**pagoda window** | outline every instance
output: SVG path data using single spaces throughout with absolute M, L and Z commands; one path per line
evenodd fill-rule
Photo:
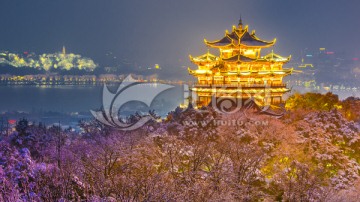
M 199 104 L 201 105 L 205 105 L 206 104 L 208 99 L 206 98 L 208 97 L 201 97 L 203 96 L 199 97 Z
M 207 84 L 206 77 L 199 77 L 199 84 Z
M 255 58 L 256 56 L 256 52 L 252 49 L 248 49 L 250 50 L 246 50 L 244 53 L 244 55 L 248 57 Z
M 278 64 L 274 64 L 276 65 L 273 65 L 272 69 L 275 70 L 280 70 L 279 66 L 280 67 Z
M 224 81 L 224 77 L 222 76 L 214 76 L 214 84 L 222 84 Z
M 242 85 L 245 85 L 249 83 L 246 81 L 247 80 L 241 79 L 240 81 L 241 86 Z
M 281 84 L 281 81 L 279 80 L 273 80 L 272 84 L 277 85 Z
M 245 65 L 247 66 L 242 65 L 241 67 L 240 65 L 240 71 L 248 71 L 249 70 L 249 66 Z
M 252 66 L 251 70 L 252 68 L 252 71 L 259 71 L 259 67 L 257 66 Z
M 271 104 L 272 100 L 272 98 L 270 97 L 265 97 L 264 100 L 265 105 L 267 105 Z
M 273 104 L 277 104 L 281 103 L 282 100 L 281 97 L 272 97 L 272 102 Z

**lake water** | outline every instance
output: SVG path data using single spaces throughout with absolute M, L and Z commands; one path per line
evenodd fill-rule
M 26 118 L 32 121 L 44 123 L 48 125 L 60 122 L 64 125 L 69 125 L 74 126 L 82 119 L 88 120 L 93 118 L 90 112 L 91 109 L 96 111 L 102 107 L 102 96 L 103 86 L 0 86 L 0 120 Z M 152 108 L 157 114 L 163 117 L 168 113 L 184 102 L 184 94 L 182 86 L 175 86 L 171 89 L 166 90 L 157 96 L 149 107 L 138 102 L 132 102 L 126 105 L 120 110 L 120 114 L 125 116 L 136 112 L 137 111 L 146 112 Z M 339 99 L 344 99 L 349 96 L 357 96 L 360 94 L 356 91 L 348 90 L 333 92 L 339 95 Z M 296 87 L 292 92 L 298 91 L 303 92 L 311 91 L 312 90 Z M 117 86 L 111 86 L 109 91 L 116 92 Z
M 47 124 L 51 124 L 60 121 L 65 124 L 72 125 L 81 119 L 88 119 L 92 118 L 89 110 L 99 110 L 102 106 L 102 96 L 103 86 L 0 86 L 0 119 L 17 119 L 23 117 L 39 122 L 43 122 Z M 120 113 L 127 115 L 136 111 L 146 111 L 151 109 L 155 110 L 158 115 L 165 116 L 169 111 L 173 110 L 184 101 L 182 86 L 175 86 L 172 88 L 164 91 L 157 96 L 149 107 L 143 104 L 134 102 L 124 105 Z M 111 92 L 115 92 L 118 86 L 112 86 L 108 88 Z

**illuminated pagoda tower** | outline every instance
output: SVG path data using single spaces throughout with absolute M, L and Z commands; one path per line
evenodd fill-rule
M 238 26 L 232 26 L 232 31 L 225 30 L 225 36 L 219 40 L 210 42 L 205 39 L 204 42 L 209 47 L 218 49 L 221 56 L 215 56 L 208 51 L 206 54 L 196 57 L 190 56 L 190 60 L 199 67 L 195 70 L 188 68 L 189 73 L 197 78 L 197 83 L 190 88 L 196 96 L 191 98 L 195 101 L 197 107 L 209 105 L 214 98 L 233 98 L 240 99 L 244 104 L 246 100 L 252 99 L 258 106 L 271 105 L 275 105 L 283 102 L 282 98 L 283 94 L 290 91 L 283 82 L 283 77 L 292 73 L 293 69 L 286 69 L 282 66 L 289 61 L 291 57 L 283 57 L 273 52 L 261 57 L 261 49 L 274 46 L 276 39 L 269 41 L 265 41 L 258 38 L 255 34 L 255 30 L 249 33 L 248 26 L 244 26 L 240 18 Z
M 62 55 L 65 56 L 66 54 L 66 50 L 65 46 L 63 46 L 62 51 Z

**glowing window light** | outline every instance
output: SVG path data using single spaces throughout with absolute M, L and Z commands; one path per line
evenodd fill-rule
M 335 53 L 333 52 L 326 52 L 327 55 L 333 55 Z
M 313 57 L 313 55 L 309 54 L 307 55 L 305 56 L 307 57 Z
M 254 55 L 255 53 L 255 51 L 251 49 L 247 50 L 245 50 L 244 55 Z
M 16 120 L 10 119 L 12 120 L 8 120 L 8 122 L 11 126 L 12 125 L 16 124 Z

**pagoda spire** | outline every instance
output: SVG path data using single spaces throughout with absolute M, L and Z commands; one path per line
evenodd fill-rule
M 240 14 L 240 17 L 238 25 L 239 29 L 242 29 L 243 25 L 242 18 Z

